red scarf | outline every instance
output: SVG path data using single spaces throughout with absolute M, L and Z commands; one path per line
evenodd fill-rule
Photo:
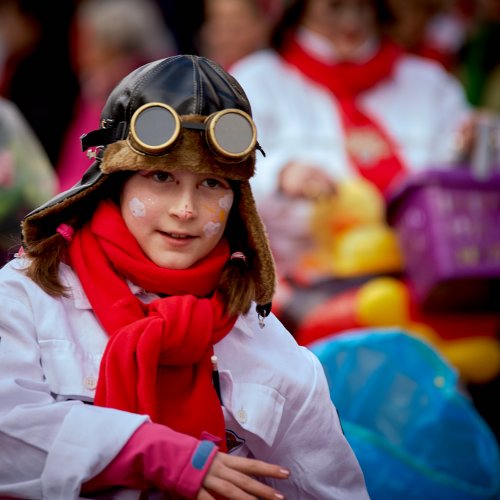
M 327 63 L 320 61 L 307 51 L 294 39 L 290 39 L 282 52 L 283 58 L 298 69 L 311 80 L 324 86 L 334 94 L 339 103 L 346 140 L 347 152 L 353 164 L 361 175 L 369 180 L 383 192 L 396 177 L 404 173 L 405 168 L 396 153 L 397 147 L 379 124 L 360 109 L 357 103 L 358 95 L 372 88 L 383 80 L 390 77 L 402 52 L 398 46 L 389 42 L 383 42 L 377 54 L 370 60 L 362 64 L 349 62 Z
M 77 232 L 69 248 L 70 263 L 77 274 L 97 317 L 110 337 L 102 359 L 94 404 L 149 415 L 153 421 L 199 438 L 203 430 L 222 439 L 221 448 L 225 446 L 225 430 L 222 410 L 212 383 L 212 369 L 210 360 L 214 344 L 223 338 L 233 327 L 236 317 L 229 317 L 223 313 L 223 305 L 217 295 L 209 296 L 216 287 L 223 267 L 229 257 L 228 243 L 223 239 L 209 255 L 186 270 L 172 270 L 157 266 L 144 255 L 137 242 L 127 228 L 116 205 L 109 201 L 102 201 L 90 221 Z M 167 295 L 148 304 L 140 302 L 128 287 L 125 278 L 148 291 Z

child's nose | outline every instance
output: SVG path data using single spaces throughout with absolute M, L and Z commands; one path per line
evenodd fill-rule
M 193 194 L 188 191 L 183 191 L 176 201 L 172 206 L 170 210 L 170 214 L 180 219 L 184 220 L 188 220 L 197 217 L 197 211 L 195 207 L 194 197 Z

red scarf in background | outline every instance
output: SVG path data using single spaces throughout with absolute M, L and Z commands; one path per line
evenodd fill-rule
M 282 52 L 282 56 L 287 62 L 296 67 L 311 80 L 328 88 L 335 96 L 339 104 L 346 140 L 346 146 L 349 157 L 360 174 L 384 192 L 392 180 L 404 172 L 405 168 L 396 152 L 397 147 L 378 123 L 361 110 L 357 103 L 358 95 L 372 88 L 385 79 L 390 77 L 402 50 L 394 44 L 386 41 L 382 42 L 379 50 L 373 58 L 362 64 L 350 62 L 328 63 L 320 61 L 307 51 L 294 39 L 290 39 Z
M 116 205 L 106 200 L 100 204 L 89 223 L 76 233 L 69 248 L 70 263 L 77 274 L 97 317 L 110 337 L 102 359 L 94 404 L 149 415 L 153 421 L 199 438 L 203 430 L 222 439 L 221 448 L 225 447 L 225 428 L 221 406 L 212 383 L 212 368 L 210 358 L 213 352 L 213 345 L 224 337 L 235 323 L 236 317 L 229 317 L 223 313 L 223 305 L 216 294 L 210 298 L 206 298 L 216 287 L 223 267 L 229 257 L 229 247 L 224 239 L 209 255 L 186 270 L 172 270 L 157 266 L 144 255 L 137 242 L 127 228 Z M 148 304 L 141 303 L 130 291 L 125 278 L 148 291 L 167 295 Z

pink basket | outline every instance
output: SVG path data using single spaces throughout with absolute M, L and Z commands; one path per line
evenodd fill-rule
M 416 174 L 408 178 L 391 192 L 387 199 L 388 221 L 397 230 L 405 262 L 405 270 L 417 302 L 431 309 L 487 309 L 494 307 L 493 300 L 500 275 L 500 172 L 493 173 L 485 180 L 476 179 L 466 168 L 442 171 L 433 170 Z

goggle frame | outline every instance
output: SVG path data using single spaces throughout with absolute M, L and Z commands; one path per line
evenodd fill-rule
M 143 105 L 135 111 L 130 122 L 129 131 L 126 140 L 130 148 L 137 153 L 156 156 L 164 156 L 180 140 L 182 128 L 204 131 L 206 143 L 214 154 L 223 161 L 234 162 L 244 161 L 254 149 L 261 149 L 257 142 L 257 133 L 255 125 L 250 115 L 244 111 L 234 108 L 230 108 L 218 111 L 206 117 L 202 123 L 182 121 L 175 109 L 165 103 L 157 102 L 151 102 Z M 149 144 L 138 134 L 138 121 L 145 112 L 154 108 L 166 110 L 172 120 L 172 134 L 163 142 L 159 144 Z M 250 133 L 248 145 L 237 152 L 232 151 L 222 146 L 221 141 L 222 137 L 217 137 L 219 132 L 217 126 L 230 114 L 243 118 L 242 122 L 249 126 Z

